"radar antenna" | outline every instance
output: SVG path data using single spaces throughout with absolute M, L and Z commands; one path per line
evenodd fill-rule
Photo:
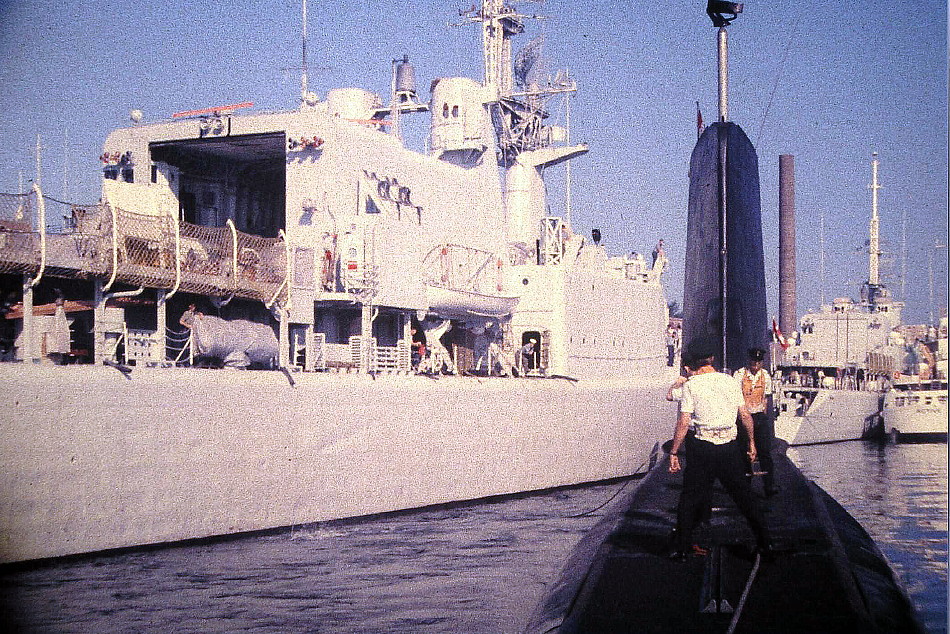
M 562 141 L 568 137 L 565 130 L 544 125 L 544 120 L 549 117 L 547 102 L 556 95 L 576 92 L 576 82 L 565 72 L 559 72 L 553 77 L 535 81 L 543 38 L 534 38 L 513 60 L 511 38 L 524 32 L 525 19 L 544 19 L 539 15 L 530 15 L 517 12 L 503 0 L 482 0 L 480 10 L 475 7 L 459 12 L 460 17 L 482 26 L 484 65 L 484 85 L 488 92 L 488 100 L 492 102 L 492 116 L 498 140 L 499 162 L 508 168 L 522 152 L 549 147 L 555 140 Z

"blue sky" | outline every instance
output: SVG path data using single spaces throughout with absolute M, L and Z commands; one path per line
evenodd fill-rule
M 928 265 L 932 255 L 937 308 L 947 306 L 947 249 L 933 250 L 933 242 L 948 243 L 947 5 L 943 2 L 781 3 L 752 0 L 730 29 L 730 115 L 751 137 L 759 156 L 770 315 L 777 304 L 777 207 L 778 155 L 793 154 L 796 162 L 799 313 L 817 307 L 822 296 L 819 227 L 824 216 L 824 297 L 855 296 L 867 275 L 867 256 L 858 251 L 866 239 L 870 207 L 871 151 L 880 153 L 880 221 L 887 258 L 883 274 L 899 296 L 902 242 L 907 244 L 906 322 L 922 323 L 930 312 Z M 252 100 L 258 109 L 294 108 L 300 85 L 300 5 L 298 1 L 69 3 L 58 0 L 0 0 L 0 191 L 17 191 L 18 177 L 33 178 L 36 134 L 43 136 L 43 189 L 52 196 L 87 203 L 98 199 L 101 144 L 110 129 L 127 124 L 130 109 L 143 109 L 147 121 L 161 120 L 178 111 Z M 545 65 L 551 71 L 567 67 L 581 88 L 571 104 L 572 140 L 590 142 L 592 152 L 572 163 L 572 218 L 576 231 L 599 227 L 611 252 L 648 251 L 663 237 L 673 264 L 667 279 L 670 298 L 681 301 L 689 155 L 695 139 L 695 102 L 708 122 L 716 118 L 715 30 L 705 15 L 705 2 L 633 3 L 549 0 L 516 4 L 520 11 L 547 15 L 514 44 L 516 49 L 543 31 Z M 475 26 L 450 26 L 471 2 L 414 1 L 377 3 L 346 1 L 308 4 L 310 87 L 320 94 L 333 87 L 358 86 L 389 94 L 391 60 L 408 53 L 414 65 L 422 98 L 427 99 L 430 80 L 444 76 L 481 76 L 480 34 Z M 551 170 L 552 212 L 558 213 L 563 168 Z M 551 103 L 552 112 L 563 120 L 563 105 Z

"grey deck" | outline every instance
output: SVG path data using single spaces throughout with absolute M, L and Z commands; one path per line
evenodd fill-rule
M 755 561 L 753 535 L 728 496 L 717 485 L 711 521 L 695 531 L 694 541 L 710 550 L 707 556 L 692 555 L 683 563 L 667 558 L 682 478 L 668 473 L 665 459 L 580 543 L 560 578 L 531 619 L 526 632 L 727 632 Z M 875 544 L 857 522 L 827 494 L 809 480 L 783 455 L 775 455 L 777 481 L 782 491 L 771 499 L 762 498 L 776 552 L 761 562 L 734 632 L 922 632 L 911 604 Z

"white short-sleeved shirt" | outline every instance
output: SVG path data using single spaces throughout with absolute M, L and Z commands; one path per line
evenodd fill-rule
M 708 372 L 692 376 L 683 386 L 683 397 L 680 404 L 680 412 L 691 414 L 692 426 L 695 430 L 697 439 L 717 444 L 724 444 L 737 438 L 737 418 L 739 407 L 744 406 L 744 398 L 737 382 L 731 376 L 718 372 Z

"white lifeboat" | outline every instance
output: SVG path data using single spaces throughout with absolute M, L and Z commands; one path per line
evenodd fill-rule
M 510 314 L 521 298 L 506 291 L 504 282 L 506 261 L 503 257 L 484 250 L 453 244 L 443 244 L 435 247 L 423 259 L 424 281 L 429 310 L 447 315 L 469 315 L 499 317 Z

